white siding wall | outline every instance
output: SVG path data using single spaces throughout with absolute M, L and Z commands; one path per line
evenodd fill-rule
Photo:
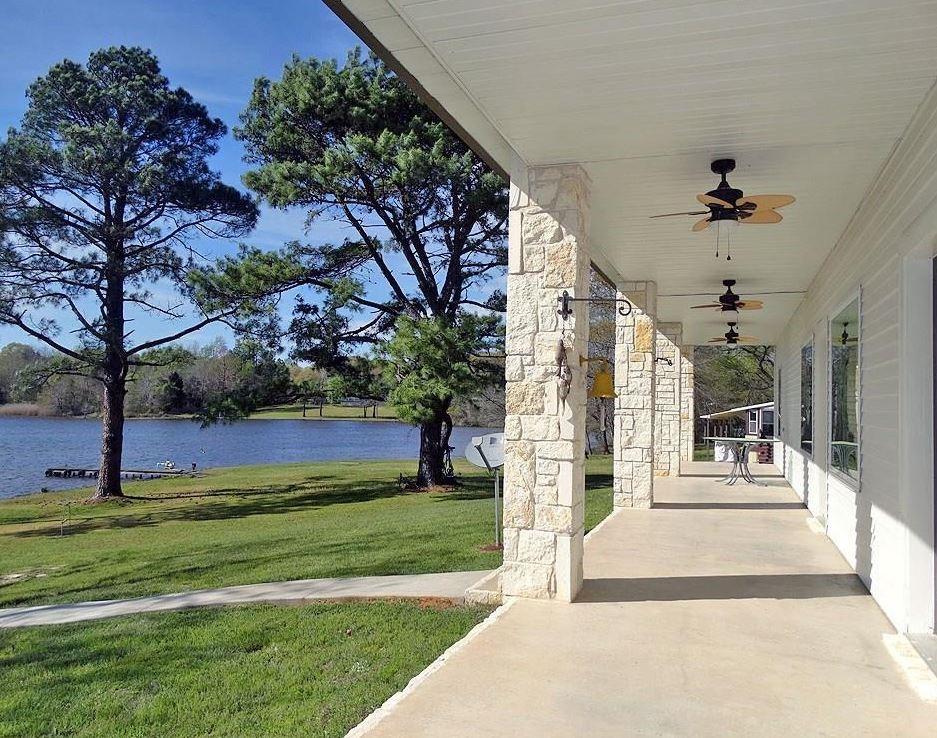
M 932 437 L 932 423 L 912 419 L 902 405 L 926 409 L 925 418 L 932 419 L 930 376 L 909 378 L 907 361 L 921 362 L 933 371 L 929 329 L 912 334 L 902 329 L 909 309 L 928 310 L 929 292 L 922 303 L 909 293 L 908 270 L 929 269 L 937 231 L 937 96 L 932 89 L 788 325 L 778 345 L 778 365 L 781 377 L 780 404 L 782 423 L 775 461 L 815 517 L 825 522 L 828 534 L 899 630 L 933 628 L 933 477 L 932 442 L 925 446 L 931 453 L 906 454 L 907 437 L 918 433 Z M 828 391 L 828 320 L 861 291 L 861 406 L 860 410 L 861 486 L 858 490 L 827 474 L 829 398 Z M 814 340 L 814 452 L 812 458 L 800 449 L 800 374 L 801 346 Z

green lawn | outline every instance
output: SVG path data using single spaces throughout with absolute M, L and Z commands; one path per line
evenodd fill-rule
M 490 478 L 462 461 L 456 465 L 466 484 L 455 491 L 434 493 L 404 492 L 396 484 L 399 473 L 413 474 L 414 462 L 363 461 L 242 467 L 209 471 L 204 477 L 127 483 L 125 493 L 148 498 L 92 505 L 82 503 L 88 490 L 33 495 L 0 502 L 0 606 L 122 598 L 208 587 L 318 577 L 375 575 L 494 568 L 500 564 L 500 553 L 480 550 L 493 539 L 493 516 Z M 593 527 L 611 511 L 611 463 L 608 456 L 588 460 L 586 528 Z
M 17 738 L 59 735 L 102 738 L 220 736 L 340 736 L 407 683 L 409 679 L 487 615 L 488 609 L 476 607 L 427 608 L 404 602 L 304 605 L 300 606 L 253 606 L 136 616 L 72 625 L 0 631 L 0 737 Z
M 694 448 L 694 461 L 714 461 L 714 450 L 712 445 L 707 443 L 708 444 L 697 444 Z
M 320 416 L 318 407 L 308 406 L 306 412 L 305 420 L 330 419 L 377 420 L 396 420 L 396 413 L 392 407 L 384 405 L 379 405 L 377 411 L 377 418 L 372 417 L 373 408 L 367 408 L 367 417 L 364 417 L 364 408 L 336 405 L 325 405 Z M 249 416 L 253 419 L 303 419 L 302 404 L 285 404 L 260 408 Z

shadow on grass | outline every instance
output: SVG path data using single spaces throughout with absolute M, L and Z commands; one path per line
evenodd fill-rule
M 167 522 L 223 520 L 257 515 L 286 514 L 317 509 L 333 505 L 364 502 L 410 494 L 418 494 L 401 489 L 395 482 L 385 479 L 371 479 L 341 480 L 329 475 L 309 477 L 293 484 L 278 484 L 248 489 L 222 488 L 199 492 L 125 498 L 148 505 L 137 514 L 128 514 L 126 508 L 122 508 L 119 514 L 90 517 L 62 524 L 57 521 L 32 529 L 12 532 L 5 535 L 17 538 L 67 537 L 100 530 L 135 528 L 159 525 Z M 152 509 L 160 503 L 167 503 L 173 506 L 163 509 Z

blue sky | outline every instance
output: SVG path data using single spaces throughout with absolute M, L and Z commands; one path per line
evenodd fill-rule
M 253 79 L 262 75 L 278 79 L 284 63 L 294 51 L 302 56 L 344 58 L 348 50 L 362 42 L 318 0 L 199 0 L 93 0 L 84 2 L 59 0 L 1 0 L 3 41 L 0 45 L 0 132 L 18 124 L 26 106 L 25 89 L 52 65 L 66 57 L 83 63 L 91 51 L 109 45 L 138 45 L 153 50 L 171 84 L 185 88 L 232 128 L 250 95 Z M 292 239 L 301 237 L 313 242 L 340 240 L 346 231 L 336 223 L 320 222 L 304 237 L 302 211 L 278 212 L 265 207 L 258 228 L 244 241 L 266 248 L 275 248 Z M 229 134 L 212 164 L 227 183 L 237 185 L 246 168 L 241 159 L 242 147 Z M 157 318 L 140 316 L 135 324 L 136 338 L 158 335 L 166 331 Z M 196 335 L 201 343 L 219 335 L 230 338 L 226 328 L 215 326 Z M 0 344 L 24 338 L 22 332 L 0 325 Z M 234 246 L 222 244 L 215 250 L 216 254 Z

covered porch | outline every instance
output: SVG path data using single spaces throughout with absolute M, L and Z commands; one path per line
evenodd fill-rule
M 757 475 L 773 474 L 766 487 L 726 487 L 715 478 L 725 465 L 696 463 L 685 469 L 691 476 L 659 480 L 653 510 L 621 510 L 585 538 L 585 580 L 577 600 L 567 607 L 530 599 L 515 599 L 492 624 L 457 646 L 441 666 L 358 729 L 370 736 L 610 736 L 633 735 L 706 736 L 877 735 L 930 736 L 937 721 L 937 706 L 920 700 L 888 651 L 894 629 L 831 542 L 822 534 L 788 484 L 770 466 L 759 467 Z
M 815 519 L 900 632 L 933 634 L 935 615 L 934 382 L 934 258 L 937 253 L 937 44 L 937 3 L 864 1 L 668 2 L 533 0 L 522 3 L 452 0 L 327 0 L 328 4 L 493 168 L 511 180 L 506 357 L 507 391 L 503 595 L 574 603 L 584 578 L 583 511 L 589 303 L 573 302 L 566 318 L 557 314 L 558 297 L 587 298 L 589 269 L 599 269 L 631 308 L 616 316 L 614 433 L 616 529 L 643 521 L 692 453 L 693 348 L 728 332 L 723 311 L 693 309 L 723 292 L 725 279 L 734 280 L 736 294 L 763 301 L 763 308 L 730 316 L 745 335 L 777 348 L 775 462 Z M 740 227 L 726 229 L 707 197 L 731 158 L 730 183 L 746 194 L 794 195 L 797 202 L 747 223 L 736 199 L 728 212 Z M 674 515 L 706 512 L 657 509 L 649 517 L 663 524 Z M 621 567 L 656 553 L 652 540 Z

